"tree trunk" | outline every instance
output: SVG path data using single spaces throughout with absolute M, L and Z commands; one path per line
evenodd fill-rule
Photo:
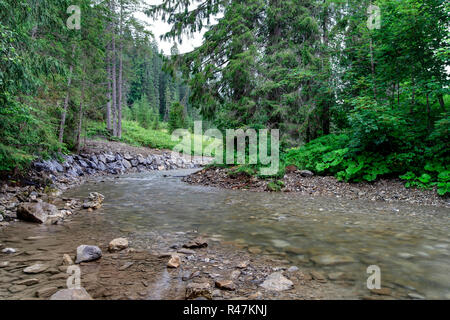
M 415 80 L 413 76 L 412 81 L 412 86 L 413 84 L 412 93 L 412 99 L 410 109 L 410 114 L 414 113 L 413 112 L 413 109 L 415 105 L 415 94 L 416 90 L 415 85 Z
M 118 89 L 117 122 L 117 137 L 121 138 L 122 132 L 122 106 L 123 100 L 122 102 L 123 96 L 123 3 L 124 2 L 120 1 L 120 35 L 119 33 L 120 38 L 119 61 L 119 72 Z
M 113 16 L 112 29 L 112 45 L 111 43 L 112 49 L 111 66 L 112 72 L 111 76 L 112 80 L 112 122 L 113 136 L 117 136 L 117 120 L 116 122 L 117 116 L 117 86 L 116 81 L 117 83 L 116 72 L 116 53 L 115 32 L 116 30 L 114 21 L 114 17 Z M 112 3 L 112 9 L 114 15 L 115 9 L 115 4 L 113 0 Z
M 107 57 L 106 58 L 106 72 L 108 76 L 108 89 L 106 93 L 106 101 L 107 99 L 106 106 L 106 127 L 110 132 L 111 130 L 111 102 L 112 88 L 111 81 L 112 83 L 111 74 L 111 61 L 110 63 L 111 57 L 110 46 L 109 44 L 106 50 Z
M 443 96 L 443 94 L 439 94 L 438 96 L 438 100 L 441 108 L 443 112 L 447 111 L 445 109 L 445 102 Z
M 83 112 L 83 105 L 85 94 L 85 80 L 83 79 L 82 81 L 81 96 L 79 108 L 79 118 L 77 132 L 77 147 L 76 149 L 78 154 L 80 153 L 81 149 L 81 134 L 82 130 Z
M 375 67 L 373 51 L 373 42 L 371 37 L 370 42 L 370 51 L 371 63 L 371 67 L 373 87 L 373 91 L 375 100 L 377 100 L 377 93 L 375 79 Z
M 431 129 L 431 109 L 429 99 L 429 94 L 427 91 L 426 98 L 427 114 L 427 128 L 429 132 Z
M 73 63 L 71 62 L 69 70 L 69 74 L 67 86 L 67 90 L 64 102 L 63 109 L 61 116 L 60 126 L 59 131 L 59 142 L 60 146 L 58 148 L 59 153 L 61 151 L 61 147 L 63 143 L 65 124 L 69 100 L 71 83 L 72 79 L 73 67 Z M 72 60 L 74 57 L 76 46 L 77 45 L 73 45 L 72 54 Z
M 323 39 L 323 43 L 325 50 L 323 54 L 322 63 L 322 72 L 325 72 L 324 67 L 324 63 L 328 64 L 327 65 L 327 78 L 326 82 L 328 87 L 330 86 L 329 81 L 328 75 L 329 56 L 327 50 L 329 46 L 328 22 L 329 14 L 328 8 L 325 0 L 323 4 L 324 6 L 324 12 L 322 24 Z M 327 92 L 322 110 L 323 113 L 322 118 L 322 130 L 324 135 L 328 135 L 330 132 L 330 117 L 329 113 L 331 101 L 331 93 Z

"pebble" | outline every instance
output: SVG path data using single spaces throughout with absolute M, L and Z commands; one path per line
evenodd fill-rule
M 46 287 L 41 289 L 40 288 L 37 292 L 36 290 L 36 296 L 40 298 L 48 298 L 54 294 L 58 291 L 58 288 L 56 287 Z
M 419 300 L 423 300 L 427 298 L 419 294 L 415 293 L 408 293 L 408 297 L 409 297 L 413 299 Z
M 11 248 L 4 248 L 3 250 L 2 248 L 2 253 L 11 254 L 18 252 L 15 250 L 17 249 Z
M 30 279 L 27 279 L 19 281 L 18 281 L 14 284 L 19 285 L 31 286 L 39 283 L 39 280 L 34 278 Z
M 234 291 L 236 288 L 235 284 L 230 280 L 219 280 L 215 282 L 215 286 L 220 289 L 223 290 Z
M 378 295 L 390 296 L 391 294 L 391 289 L 387 288 L 382 288 L 378 289 L 371 289 L 370 292 Z
M 320 282 L 326 282 L 326 278 L 324 274 L 320 272 L 316 271 L 311 271 L 310 274 L 312 278 L 312 279 L 316 280 Z
M 260 285 L 265 289 L 271 291 L 283 291 L 288 290 L 293 288 L 293 283 L 289 279 L 285 278 L 281 272 L 277 272 L 270 275 L 266 278 L 266 280 Z
M 295 272 L 299 270 L 299 268 L 295 266 L 290 266 L 292 267 L 288 268 L 287 272 L 291 272 L 289 273 Z
M 193 250 L 188 249 L 184 248 L 180 249 L 176 252 L 183 254 L 190 255 L 194 255 L 196 252 Z
M 35 274 L 43 272 L 47 270 L 48 268 L 48 266 L 43 264 L 38 264 L 40 263 L 36 264 L 35 264 L 24 269 L 23 272 L 27 274 Z
M 25 285 L 13 285 L 9 287 L 8 290 L 11 293 L 17 293 L 22 291 L 26 289 L 28 287 Z
M 172 256 L 168 262 L 167 267 L 170 268 L 178 268 L 181 264 L 181 258 L 177 255 L 172 255 Z

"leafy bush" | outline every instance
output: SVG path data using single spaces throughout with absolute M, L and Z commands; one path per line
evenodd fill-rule
M 169 128 L 169 132 L 171 133 L 177 129 L 181 129 L 186 127 L 186 123 L 184 115 L 184 109 L 183 105 L 178 102 L 177 102 L 173 104 L 172 105 L 170 109 L 168 126 Z

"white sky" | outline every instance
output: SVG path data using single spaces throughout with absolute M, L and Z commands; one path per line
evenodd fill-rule
M 159 45 L 160 50 L 162 50 L 166 55 L 170 55 L 170 51 L 174 43 L 175 42 L 169 41 L 171 42 L 160 40 L 160 36 L 171 30 L 171 26 L 160 19 L 154 20 L 148 17 L 144 13 L 140 12 L 135 14 L 135 17 L 145 22 L 150 25 L 148 29 L 154 34 L 155 38 Z M 179 51 L 181 53 L 185 53 L 191 51 L 202 44 L 203 34 L 207 31 L 204 28 L 201 33 L 197 33 L 192 36 L 183 35 L 183 39 L 182 44 L 177 42 Z M 159 4 L 163 2 L 163 0 L 143 0 L 148 4 Z

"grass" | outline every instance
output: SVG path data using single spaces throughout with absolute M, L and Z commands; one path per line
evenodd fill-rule
M 206 147 L 214 141 L 213 139 L 206 137 L 202 137 L 197 135 L 191 134 L 190 142 L 184 141 L 180 145 L 181 139 L 173 141 L 171 136 L 164 123 L 161 124 L 161 128 L 157 130 L 142 128 L 137 122 L 131 121 L 122 121 L 122 138 L 120 139 L 111 136 L 110 132 L 106 128 L 105 123 L 99 122 L 90 122 L 87 124 L 86 135 L 89 138 L 94 138 L 98 137 L 105 138 L 110 140 L 123 142 L 133 146 L 141 147 L 145 147 L 157 149 L 165 149 L 172 150 L 179 144 L 186 152 L 190 152 L 191 155 L 200 155 L 194 153 L 194 138 L 202 139 L 202 148 L 204 151 Z

